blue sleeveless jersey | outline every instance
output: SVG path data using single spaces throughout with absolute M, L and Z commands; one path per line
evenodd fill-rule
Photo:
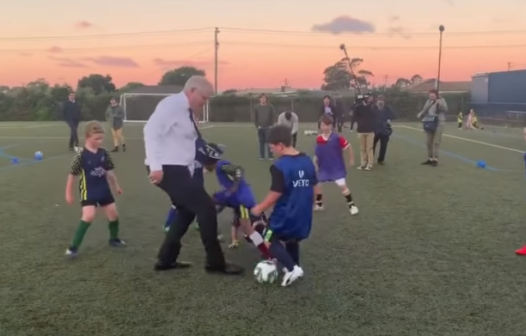
M 314 192 L 314 187 L 317 183 L 316 170 L 314 165 L 310 157 L 306 155 L 299 155 L 295 156 L 284 156 L 275 161 L 274 166 L 283 174 L 285 182 L 285 191 L 279 198 L 276 203 L 269 219 L 269 227 L 276 236 L 283 240 L 292 239 L 304 239 L 309 236 L 312 228 Z
M 239 182 L 237 192 L 232 194 L 228 194 L 234 185 L 234 179 L 227 174 L 221 168 L 226 165 L 232 165 L 228 160 L 221 160 L 217 163 L 215 171 L 218 183 L 221 187 L 222 191 L 214 195 L 217 201 L 225 205 L 232 207 L 238 207 L 242 206 L 249 209 L 255 206 L 256 204 L 255 198 L 251 188 L 245 180 L 243 176 Z

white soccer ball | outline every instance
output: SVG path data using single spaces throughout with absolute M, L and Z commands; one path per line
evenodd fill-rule
M 266 283 L 270 284 L 274 282 L 278 279 L 279 274 L 278 273 L 278 269 L 275 263 L 269 260 L 265 260 L 258 263 L 254 270 L 254 277 L 258 283 Z

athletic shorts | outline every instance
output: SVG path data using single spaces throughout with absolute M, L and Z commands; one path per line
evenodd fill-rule
M 108 196 L 103 198 L 97 199 L 90 199 L 81 201 L 81 206 L 83 207 L 87 206 L 104 207 L 112 204 L 116 202 L 112 195 L 108 195 Z
M 249 219 L 252 224 L 255 228 L 259 227 L 261 224 L 264 228 L 266 226 L 267 220 L 265 215 L 255 216 L 250 213 L 250 210 L 243 206 L 241 206 L 237 208 L 234 208 L 234 214 L 232 222 L 233 227 L 239 227 L 240 225 L 240 220 L 243 219 Z
M 299 242 L 303 239 L 300 239 L 292 237 L 284 237 L 274 233 L 269 227 L 266 227 L 262 235 L 265 242 L 269 242 L 270 243 L 276 241 L 281 241 L 286 243 L 289 242 Z

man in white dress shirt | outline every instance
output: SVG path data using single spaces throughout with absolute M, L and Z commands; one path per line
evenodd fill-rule
M 144 128 L 144 135 L 146 151 L 146 164 L 148 169 L 150 181 L 168 194 L 172 203 L 178 210 L 177 219 L 168 232 L 158 254 L 158 261 L 155 266 L 156 270 L 160 271 L 178 268 L 187 268 L 191 264 L 177 261 L 181 246 L 181 240 L 196 216 L 199 224 L 201 237 L 206 253 L 206 271 L 228 274 L 240 274 L 244 271 L 241 267 L 226 262 L 220 245 L 217 236 L 218 225 L 215 204 L 202 185 L 192 178 L 194 170 L 194 163 L 205 144 L 198 129 L 191 111 L 200 111 L 213 92 L 213 87 L 207 79 L 201 76 L 193 76 L 187 82 L 182 92 L 165 98 L 159 102 Z

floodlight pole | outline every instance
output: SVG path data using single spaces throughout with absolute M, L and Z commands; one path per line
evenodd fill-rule
M 215 53 L 214 58 L 214 90 L 215 96 L 217 96 L 218 90 L 218 51 L 219 47 L 218 36 L 220 32 L 220 30 L 216 27 L 214 31 L 214 49 Z
M 436 90 L 439 91 L 440 85 L 441 67 L 442 47 L 442 39 L 445 28 L 443 25 L 440 25 L 439 28 L 439 46 L 438 65 L 438 71 L 436 85 Z

